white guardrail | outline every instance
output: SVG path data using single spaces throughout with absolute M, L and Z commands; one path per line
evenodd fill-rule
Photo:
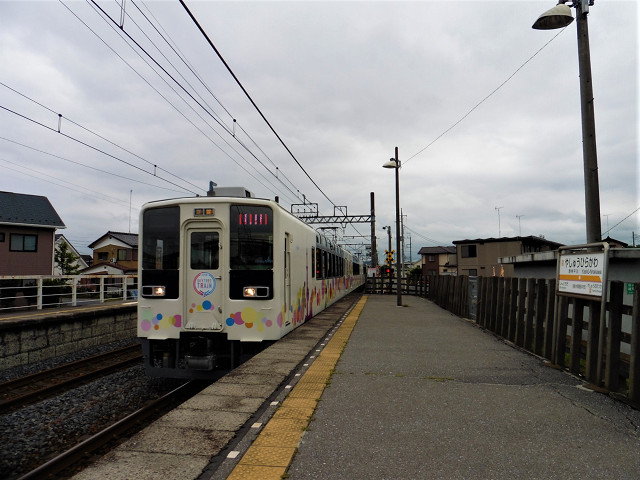
M 137 301 L 138 289 L 137 275 L 69 275 L 67 276 L 0 276 L 0 313 L 28 310 L 39 310 L 50 307 L 72 306 L 103 303 L 111 301 Z

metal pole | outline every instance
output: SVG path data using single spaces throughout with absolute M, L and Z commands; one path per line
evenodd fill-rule
M 391 226 L 387 226 L 386 228 L 388 232 L 388 239 L 389 243 L 388 250 L 389 254 L 392 250 L 392 241 Z M 392 291 L 392 276 L 390 273 L 388 278 L 389 282 L 389 287 L 388 291 L 390 295 Z M 388 259 L 385 263 L 389 268 L 392 266 Z
M 578 43 L 578 51 L 581 105 L 585 195 L 586 231 L 587 243 L 601 242 L 599 186 L 598 173 L 593 95 L 588 28 L 587 13 L 583 13 L 581 2 L 576 2 L 576 15 Z
M 378 266 L 378 260 L 376 240 L 375 227 L 375 197 L 374 192 L 370 192 L 371 216 L 371 266 L 374 267 Z
M 396 166 L 395 170 L 396 178 L 395 176 L 396 186 L 396 256 L 396 273 L 398 281 L 397 282 L 397 306 L 402 306 L 401 277 L 400 279 L 401 270 L 401 266 L 400 223 L 400 214 L 399 191 L 399 175 L 400 163 L 398 159 L 398 147 L 395 147 L 395 160 Z

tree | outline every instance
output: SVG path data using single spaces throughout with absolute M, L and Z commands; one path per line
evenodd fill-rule
M 54 256 L 54 260 L 60 270 L 62 275 L 73 275 L 77 274 L 79 270 L 79 266 L 75 262 L 80 258 L 70 250 L 68 244 L 62 241 L 55 249 Z

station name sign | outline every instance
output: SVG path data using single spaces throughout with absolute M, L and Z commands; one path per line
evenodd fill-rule
M 558 291 L 563 293 L 584 295 L 601 297 L 603 293 L 603 281 L 606 265 L 605 252 L 598 252 L 596 253 L 573 253 L 561 254 L 560 258 L 558 276 Z

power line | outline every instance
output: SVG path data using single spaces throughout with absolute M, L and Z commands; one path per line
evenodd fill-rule
M 405 225 L 405 229 L 409 231 L 415 235 L 423 239 L 436 245 L 437 246 L 448 246 L 451 244 L 449 243 L 444 243 L 421 234 Z
M 633 215 L 640 210 L 640 207 L 637 208 L 637 209 L 632 212 L 624 218 L 619 222 L 612 227 L 610 228 L 601 235 L 604 238 L 605 235 L 609 234 L 609 232 L 615 228 Z
M 561 30 L 531 56 L 521 65 L 504 81 L 490 93 L 470 109 L 470 110 L 451 126 L 445 130 L 427 145 L 416 153 L 411 156 L 403 162 L 403 166 L 409 161 L 423 152 L 441 138 L 458 125 L 472 113 L 476 109 L 492 96 L 508 82 L 527 64 L 545 48 L 558 36 L 563 33 L 566 27 Z

